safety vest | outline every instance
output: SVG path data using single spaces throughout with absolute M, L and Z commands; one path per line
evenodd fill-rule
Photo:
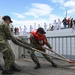
M 30 32 L 35 38 L 38 44 L 42 45 L 42 46 L 46 44 L 47 42 L 46 38 L 44 34 L 40 36 L 40 35 L 37 34 L 37 30 L 36 32 Z M 30 42 L 32 42 L 32 39 L 30 37 Z

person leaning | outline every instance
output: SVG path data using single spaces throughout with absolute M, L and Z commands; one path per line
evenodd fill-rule
M 28 49 L 32 49 L 28 47 L 30 46 L 27 46 L 24 44 L 25 42 L 24 43 L 20 42 L 21 41 L 22 41 L 20 38 L 14 37 L 11 32 L 11 30 L 9 24 L 13 22 L 12 21 L 11 18 L 7 15 L 6 15 L 2 17 L 3 20 L 4 21 L 0 23 L 0 51 L 3 55 L 4 61 L 5 62 L 4 67 L 2 71 L 2 74 L 14 74 L 13 70 L 14 71 L 19 71 L 17 72 L 22 71 L 16 66 L 15 59 L 15 55 L 14 55 L 12 50 L 8 42 L 8 40 L 11 40 L 14 44 L 24 47 Z M 19 41 L 18 39 L 19 39 L 21 40 Z
M 52 48 L 50 44 L 49 44 L 45 35 L 43 34 L 47 34 L 46 33 L 43 28 L 39 27 L 41 28 L 38 28 L 35 32 L 31 32 L 30 35 L 30 42 L 35 48 L 40 50 L 44 52 L 46 52 L 46 51 L 43 46 L 46 45 L 52 50 Z M 38 59 L 37 58 L 35 54 L 35 51 L 28 51 L 29 55 L 30 53 L 31 58 L 36 65 L 34 68 L 35 69 L 39 69 L 41 66 Z M 57 66 L 49 56 L 42 54 L 46 59 L 48 61 L 52 64 L 53 67 L 57 67 Z

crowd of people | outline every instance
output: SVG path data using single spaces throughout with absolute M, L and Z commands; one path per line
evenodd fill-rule
M 63 22 L 64 28 L 67 29 L 65 28 L 70 28 L 75 27 L 75 19 L 71 18 L 71 17 L 67 19 L 66 17 L 65 17 L 62 22 Z
M 45 31 L 50 31 L 64 29 L 71 28 L 75 27 L 75 20 L 74 19 L 70 17 L 71 18 L 66 18 L 66 17 L 62 20 L 58 19 L 58 21 L 54 20 L 53 24 L 50 23 L 49 25 L 45 23 L 44 23 L 43 27 Z M 24 27 L 19 26 L 21 27 L 15 27 L 11 26 L 11 31 L 15 33 L 15 35 L 20 33 L 23 32 L 23 33 L 27 32 L 27 26 L 25 24 Z M 28 32 L 34 31 L 35 30 L 40 27 L 42 27 L 42 25 L 38 24 L 38 25 L 37 27 L 35 22 L 34 24 L 34 28 L 33 25 L 30 25 L 29 31 Z
M 62 21 L 59 19 L 58 18 L 58 23 L 55 19 L 54 22 L 51 26 L 50 24 L 49 27 L 47 30 L 50 31 L 63 29 L 71 28 L 75 27 L 75 20 L 72 18 L 71 17 L 67 19 L 66 16 Z

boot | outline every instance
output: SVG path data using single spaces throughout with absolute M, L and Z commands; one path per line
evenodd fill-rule
M 3 70 L 3 68 L 0 64 L 0 70 Z
M 39 69 L 41 67 L 39 63 L 33 68 L 35 69 Z
M 13 71 L 20 72 L 21 70 L 17 65 L 13 64 L 12 66 L 11 64 L 11 70 Z
M 2 70 L 2 74 L 14 74 L 14 72 L 9 69 L 7 70 Z
M 52 63 L 52 67 L 57 67 L 57 66 L 53 61 Z

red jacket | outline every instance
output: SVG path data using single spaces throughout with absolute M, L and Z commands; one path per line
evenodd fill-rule
M 44 34 L 40 36 L 40 35 L 37 34 L 37 30 L 36 32 L 31 32 L 31 33 L 35 38 L 38 44 L 43 45 L 45 45 L 47 42 L 46 38 Z M 31 43 L 32 41 L 32 39 L 30 38 Z

